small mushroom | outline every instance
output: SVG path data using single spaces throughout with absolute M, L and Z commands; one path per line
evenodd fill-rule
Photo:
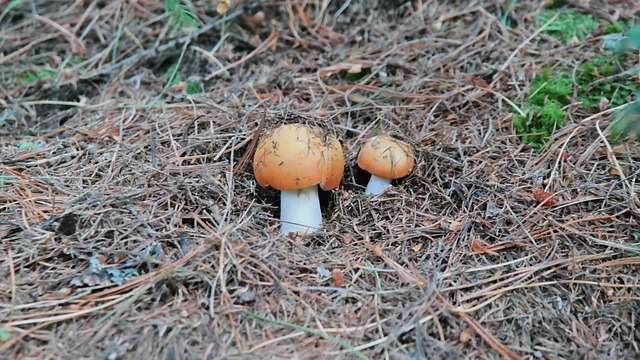
M 341 144 L 333 134 L 326 134 L 318 127 L 311 127 L 300 124 L 286 124 L 278 127 L 264 134 L 257 146 L 253 163 L 254 173 L 257 183 L 261 186 L 271 186 L 281 191 L 281 232 L 287 235 L 291 232 L 302 235 L 315 231 L 322 223 L 322 217 L 318 195 L 318 185 L 324 190 L 330 190 L 338 187 L 344 172 L 344 156 Z
M 399 141 L 385 136 L 376 136 L 367 140 L 360 150 L 358 157 L 358 166 L 372 175 L 366 188 L 365 194 L 378 194 L 385 190 L 390 184 L 391 180 L 400 178 L 405 176 L 412 170 L 414 163 L 414 152 L 408 144 Z

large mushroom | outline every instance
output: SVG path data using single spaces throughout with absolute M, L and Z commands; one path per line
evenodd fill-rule
M 264 134 L 260 140 L 255 152 L 253 165 L 255 178 L 258 184 L 262 186 L 271 186 L 281 191 L 281 231 L 285 234 L 294 233 L 303 235 L 314 231 L 322 225 L 322 217 L 318 195 L 318 185 L 324 190 L 330 190 L 338 187 L 344 172 L 344 156 L 341 144 L 333 134 L 326 134 L 317 126 L 312 127 L 300 124 L 286 124 L 278 127 Z
M 400 141 L 384 136 L 376 136 L 367 140 L 363 145 L 358 156 L 358 166 L 372 175 L 365 190 L 365 194 L 370 194 L 375 195 L 384 191 L 390 184 L 393 179 L 397 179 L 406 176 L 413 169 L 414 161 L 414 153 L 409 145 Z

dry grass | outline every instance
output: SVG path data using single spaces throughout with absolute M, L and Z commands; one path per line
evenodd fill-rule
M 521 144 L 511 125 L 510 103 L 520 104 L 533 75 L 546 66 L 572 68 L 576 62 L 602 50 L 598 34 L 567 46 L 539 32 L 534 16 L 543 2 L 518 2 L 509 14 L 517 27 L 505 27 L 500 21 L 510 1 L 350 2 L 236 3 L 223 26 L 212 1 L 202 1 L 196 12 L 204 24 L 198 34 L 174 32 L 160 2 L 151 1 L 72 1 L 66 7 L 42 0 L 10 11 L 0 23 L 0 166 L 0 300 L 1 353 L 3 358 L 214 359 L 266 358 L 475 359 L 623 359 L 638 355 L 640 282 L 636 273 L 640 260 L 633 256 L 639 229 L 637 186 L 640 151 L 635 143 L 614 152 L 600 133 L 614 118 L 615 112 L 587 113 L 571 105 L 568 122 L 541 154 Z M 305 239 L 289 239 L 278 234 L 278 192 L 255 186 L 250 164 L 251 144 L 264 116 L 267 129 L 278 122 L 317 121 L 338 132 L 346 153 L 345 179 L 338 190 L 322 194 L 325 227 Z M 361 195 L 368 176 L 357 168 L 355 158 L 362 139 L 377 133 L 391 133 L 416 146 L 416 171 L 386 192 L 372 199 Z M 179 63 L 179 72 L 204 83 L 204 94 L 188 95 L 175 86 L 164 91 L 166 66 Z M 599 15 L 630 17 L 640 14 L 635 1 L 600 1 L 581 8 Z M 344 63 L 361 63 L 368 73 L 356 82 L 325 71 Z M 54 76 L 29 83 L 21 80 L 24 72 L 46 69 Z M 532 194 L 541 188 L 555 196 L 540 204 Z

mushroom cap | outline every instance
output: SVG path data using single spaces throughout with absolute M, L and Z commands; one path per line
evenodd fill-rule
M 367 140 L 360 150 L 358 157 L 358 166 L 373 175 L 380 177 L 391 179 L 397 179 L 405 176 L 413 169 L 414 163 L 414 152 L 408 144 L 385 136 L 376 136 Z
M 344 156 L 341 144 L 333 134 L 326 134 L 318 127 L 311 127 L 300 124 L 287 124 L 278 127 L 264 134 L 260 140 L 255 152 L 253 165 L 255 178 L 258 184 L 262 186 L 271 186 L 279 190 L 297 190 L 319 184 L 324 191 L 338 188 L 344 172 Z

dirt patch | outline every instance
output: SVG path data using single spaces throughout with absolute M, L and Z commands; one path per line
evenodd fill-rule
M 567 8 L 593 16 L 594 29 L 567 42 L 543 31 L 537 14 L 548 9 L 540 2 L 481 1 L 419 2 L 234 2 L 225 19 L 215 12 L 215 2 L 195 2 L 200 25 L 192 32 L 174 28 L 162 2 L 141 0 L 128 2 L 78 1 L 63 7 L 44 1 L 20 4 L 6 13 L 0 23 L 0 256 L 0 350 L 6 358 L 213 359 L 257 358 L 486 359 L 634 358 L 638 351 L 639 286 L 637 278 L 639 229 L 637 186 L 640 150 L 634 141 L 615 146 L 602 134 L 618 113 L 608 102 L 593 109 L 567 99 L 564 123 L 538 148 L 523 143 L 511 120 L 528 98 L 533 79 L 546 68 L 578 71 L 582 62 L 602 53 L 608 23 L 637 21 L 640 9 L 633 1 L 568 2 Z M 324 228 L 300 240 L 279 235 L 279 192 L 255 185 L 251 167 L 252 141 L 263 123 L 267 129 L 284 122 L 314 122 L 338 134 L 345 152 L 345 176 L 338 190 L 321 193 Z M 410 143 L 416 151 L 415 171 L 378 196 L 363 195 L 369 176 L 356 166 L 357 152 L 364 139 L 377 134 L 389 134 Z M 619 65 L 622 72 L 638 65 L 638 53 L 629 53 Z M 635 75 L 624 86 L 640 86 Z

